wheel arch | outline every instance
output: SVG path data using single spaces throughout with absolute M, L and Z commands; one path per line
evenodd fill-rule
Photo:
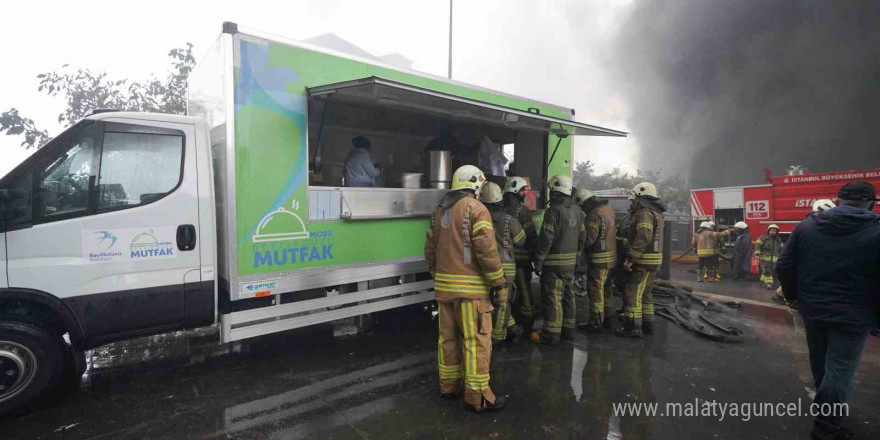
M 0 303 L 4 303 L 10 301 L 19 301 L 33 306 L 40 310 L 48 313 L 53 317 L 64 332 L 69 334 L 71 344 L 77 349 L 84 349 L 87 343 L 83 329 L 78 319 L 71 309 L 58 297 L 46 292 L 32 289 L 20 288 L 0 288 Z

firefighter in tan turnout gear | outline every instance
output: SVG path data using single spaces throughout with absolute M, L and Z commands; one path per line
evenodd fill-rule
M 699 228 L 693 237 L 692 244 L 696 251 L 699 261 L 697 277 L 697 282 L 710 281 L 721 281 L 721 276 L 718 267 L 719 267 L 718 256 L 719 239 L 730 236 L 731 230 L 720 232 L 715 231 L 715 224 L 712 222 L 702 222 Z
M 483 172 L 470 164 L 457 169 L 452 178 L 452 188 L 444 197 L 433 215 L 425 244 L 425 257 L 429 263 L 431 273 L 435 280 L 435 291 L 438 308 L 439 331 L 438 356 L 441 398 L 454 399 L 464 378 L 463 398 L 468 408 L 478 412 L 500 409 L 505 403 L 504 396 L 495 396 L 489 385 L 493 301 L 495 305 L 507 302 L 506 281 L 496 245 L 495 235 L 489 210 L 475 198 L 486 179 Z
M 537 231 L 529 209 L 524 205 L 525 193 L 528 187 L 528 183 L 523 177 L 511 177 L 506 180 L 504 191 L 504 205 L 508 214 L 518 220 L 525 233 L 525 242 L 524 247 L 514 247 L 516 267 L 516 273 L 515 282 L 517 293 L 515 300 L 511 302 L 513 315 L 526 334 L 531 333 L 534 320 L 535 310 L 531 293 L 531 284 L 533 267 L 532 263 L 537 239 Z
M 648 335 L 653 333 L 654 304 L 651 292 L 656 274 L 662 264 L 664 219 L 662 213 L 666 210 L 659 198 L 657 188 L 651 182 L 643 182 L 634 187 L 629 197 L 633 205 L 631 209 L 631 220 L 626 226 L 625 234 L 629 245 L 623 268 L 628 272 L 624 290 L 624 326 L 616 331 L 618 336 L 641 337 L 643 332 Z
M 589 316 L 588 322 L 579 322 L 578 326 L 592 332 L 601 332 L 606 315 L 616 313 L 613 304 L 613 298 L 608 298 L 607 305 L 604 296 L 604 287 L 608 279 L 609 273 L 616 265 L 617 253 L 615 219 L 615 213 L 606 201 L 600 201 L 588 189 L 580 189 L 575 194 L 574 200 L 586 215 L 585 227 L 586 233 L 583 256 L 579 265 L 579 273 L 586 264 L 586 274 L 587 278 L 586 291 L 589 301 L 581 301 L 577 298 L 578 317 Z
M 761 268 L 761 280 L 766 288 L 772 290 L 774 282 L 773 274 L 774 266 L 782 250 L 783 244 L 782 239 L 778 236 L 779 228 L 775 223 L 768 226 L 767 233 L 759 238 L 755 244 L 755 256 L 759 259 Z
M 541 231 L 537 244 L 535 260 L 535 272 L 541 276 L 541 285 L 544 320 L 544 326 L 541 332 L 534 332 L 529 336 L 532 340 L 556 346 L 562 337 L 569 339 L 574 337 L 576 307 L 573 286 L 574 273 L 579 257 L 583 250 L 586 234 L 584 225 L 585 215 L 579 206 L 572 202 L 572 182 L 569 176 L 557 175 L 549 180 L 550 204 L 545 213 Z
M 500 304 L 496 309 L 495 320 L 492 332 L 492 343 L 497 344 L 506 341 L 509 337 L 514 340 L 518 340 L 523 331 L 517 324 L 514 318 L 510 313 L 510 304 L 515 303 L 518 293 L 514 283 L 516 272 L 516 266 L 514 257 L 515 249 L 523 248 L 526 240 L 525 232 L 519 222 L 505 211 L 502 201 L 503 197 L 501 188 L 496 183 L 486 182 L 481 190 L 481 200 L 489 211 L 492 221 L 499 255 L 508 289 L 508 301 Z

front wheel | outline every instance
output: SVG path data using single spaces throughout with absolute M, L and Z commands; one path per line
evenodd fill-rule
M 0 322 L 0 415 L 23 411 L 34 405 L 49 391 L 56 385 L 65 368 L 63 340 L 47 330 L 31 323 L 12 321 Z

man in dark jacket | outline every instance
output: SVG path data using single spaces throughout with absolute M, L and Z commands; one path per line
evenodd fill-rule
M 815 404 L 828 406 L 847 402 L 852 388 L 853 377 L 860 361 L 862 350 L 870 330 L 876 325 L 880 303 L 880 215 L 871 212 L 877 196 L 874 187 L 867 182 L 857 181 L 843 186 L 838 193 L 840 206 L 808 217 L 796 227 L 788 240 L 776 265 L 784 296 L 790 304 L 795 304 L 803 317 L 810 356 L 811 368 L 816 389 Z M 853 433 L 842 427 L 843 417 L 839 412 L 828 416 L 818 416 L 814 423 L 811 439 L 850 439 Z
M 748 225 L 741 221 L 736 223 L 734 227 L 738 234 L 735 242 L 733 263 L 734 269 L 734 281 L 740 281 L 745 280 L 751 271 L 751 237 L 749 232 Z

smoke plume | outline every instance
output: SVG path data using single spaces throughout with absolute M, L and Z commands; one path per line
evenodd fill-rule
M 777 176 L 793 163 L 807 166 L 812 172 L 880 167 L 880 1 L 858 1 L 813 0 L 641 0 L 621 30 L 617 46 L 620 71 L 631 112 L 629 127 L 641 145 L 640 167 L 684 174 L 690 177 L 692 187 L 720 186 L 763 183 L 762 167 L 769 167 Z

